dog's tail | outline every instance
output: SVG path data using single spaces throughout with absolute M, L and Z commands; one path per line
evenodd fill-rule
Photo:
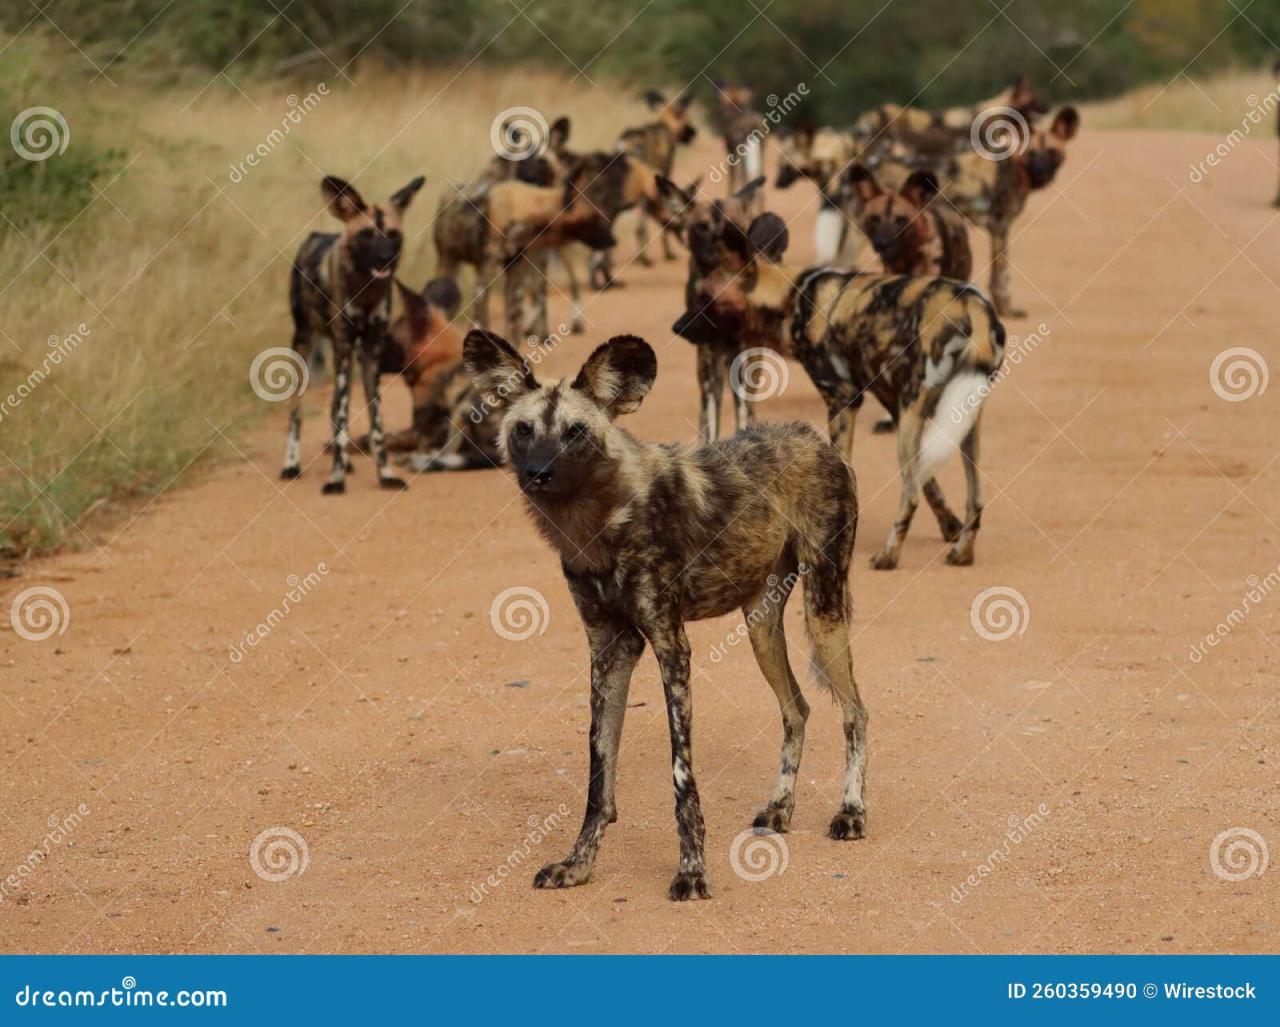
M 988 375 L 975 369 L 965 369 L 957 372 L 944 386 L 933 416 L 925 425 L 918 460 L 918 481 L 927 481 L 951 456 L 973 427 L 990 387 Z
M 761 137 L 754 132 L 745 140 L 743 160 L 746 181 L 751 181 L 763 174 L 763 145 Z

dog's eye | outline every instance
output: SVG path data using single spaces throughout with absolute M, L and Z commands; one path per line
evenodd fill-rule
M 531 424 L 526 421 L 518 421 L 513 429 L 513 436 L 519 440 L 526 440 L 532 435 L 533 429 Z
M 586 438 L 589 432 L 589 426 L 582 422 L 575 422 L 567 427 L 565 431 L 565 437 L 568 441 L 573 442 L 580 441 Z
M 357 240 L 366 242 L 372 240 L 375 234 L 374 228 L 365 227 L 356 232 L 355 237 Z
M 399 242 L 402 237 L 401 231 L 396 229 L 390 229 L 385 233 L 388 240 L 395 242 Z

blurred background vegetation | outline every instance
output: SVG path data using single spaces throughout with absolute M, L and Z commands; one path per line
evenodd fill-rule
M 65 0 L 40 0 L 38 6 L 108 75 L 128 67 L 163 76 L 234 68 L 231 74 L 316 74 L 334 64 L 458 65 L 470 61 L 543 64 L 592 76 L 606 74 L 641 83 L 691 84 L 704 93 L 715 76 L 752 81 L 763 95 L 809 83 L 813 120 L 838 122 L 877 102 L 915 100 L 925 107 L 945 107 L 995 93 L 1018 71 L 1026 71 L 1060 98 L 1098 99 L 1183 72 L 1198 79 L 1231 65 L 1269 64 L 1280 45 L 1280 3 L 1272 0 L 948 0 L 653 0 L 411 0 Z M 0 26 L 16 32 L 32 19 L 33 3 L 0 4 Z

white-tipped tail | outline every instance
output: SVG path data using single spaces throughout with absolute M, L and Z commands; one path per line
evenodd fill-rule
M 763 174 L 763 161 L 762 157 L 763 147 L 761 138 L 753 133 L 745 140 L 743 162 L 746 180 L 751 181 Z
M 815 248 L 816 262 L 820 264 L 830 264 L 835 262 L 839 256 L 842 245 L 846 223 L 841 210 L 824 206 L 817 214 L 815 224 Z
M 989 388 L 988 377 L 979 371 L 963 371 L 958 373 L 944 386 L 934 415 L 925 425 L 918 462 L 918 482 L 924 482 L 956 452 L 960 443 L 972 428 Z

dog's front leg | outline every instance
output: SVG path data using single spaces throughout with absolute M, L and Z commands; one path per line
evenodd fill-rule
M 724 366 L 719 346 L 703 343 L 697 346 L 697 375 L 701 400 L 699 430 L 701 440 L 705 445 L 713 442 L 719 437 L 720 405 L 724 383 Z
M 333 327 L 333 340 L 335 375 L 330 415 L 332 434 L 333 460 L 330 474 L 322 489 L 323 494 L 339 494 L 345 492 L 345 478 L 350 468 L 347 447 L 349 443 L 348 429 L 353 355 L 352 333 L 344 318 L 340 315 Z
M 705 827 L 692 765 L 692 703 L 689 685 L 690 663 L 690 646 L 682 625 L 676 621 L 658 625 L 647 632 L 659 664 L 666 700 L 671 740 L 673 781 L 675 796 L 675 811 L 681 851 L 679 868 L 670 886 L 669 897 L 675 901 L 709 897 L 704 854 Z
M 585 611 L 583 615 L 591 648 L 591 687 L 590 772 L 586 809 L 580 832 L 571 852 L 563 862 L 547 864 L 534 877 L 534 888 L 564 888 L 586 883 L 590 878 L 601 839 L 608 824 L 616 820 L 615 785 L 618 752 L 632 673 L 644 647 L 643 637 L 630 625 L 605 618 L 590 618 Z M 581 611 L 589 599 L 581 595 L 570 583 Z
M 990 229 L 991 255 L 991 274 L 990 287 L 992 300 L 997 312 L 1002 317 L 1017 318 L 1026 317 L 1026 311 L 1014 308 L 1011 296 L 1008 229 L 1008 225 L 992 225 Z
M 407 487 L 407 483 L 388 469 L 383 425 L 380 407 L 380 375 L 381 353 L 385 330 L 385 324 L 375 322 L 368 327 L 367 335 L 359 349 L 363 384 L 370 420 L 369 450 L 374 459 L 379 487 L 393 489 L 403 489 Z

